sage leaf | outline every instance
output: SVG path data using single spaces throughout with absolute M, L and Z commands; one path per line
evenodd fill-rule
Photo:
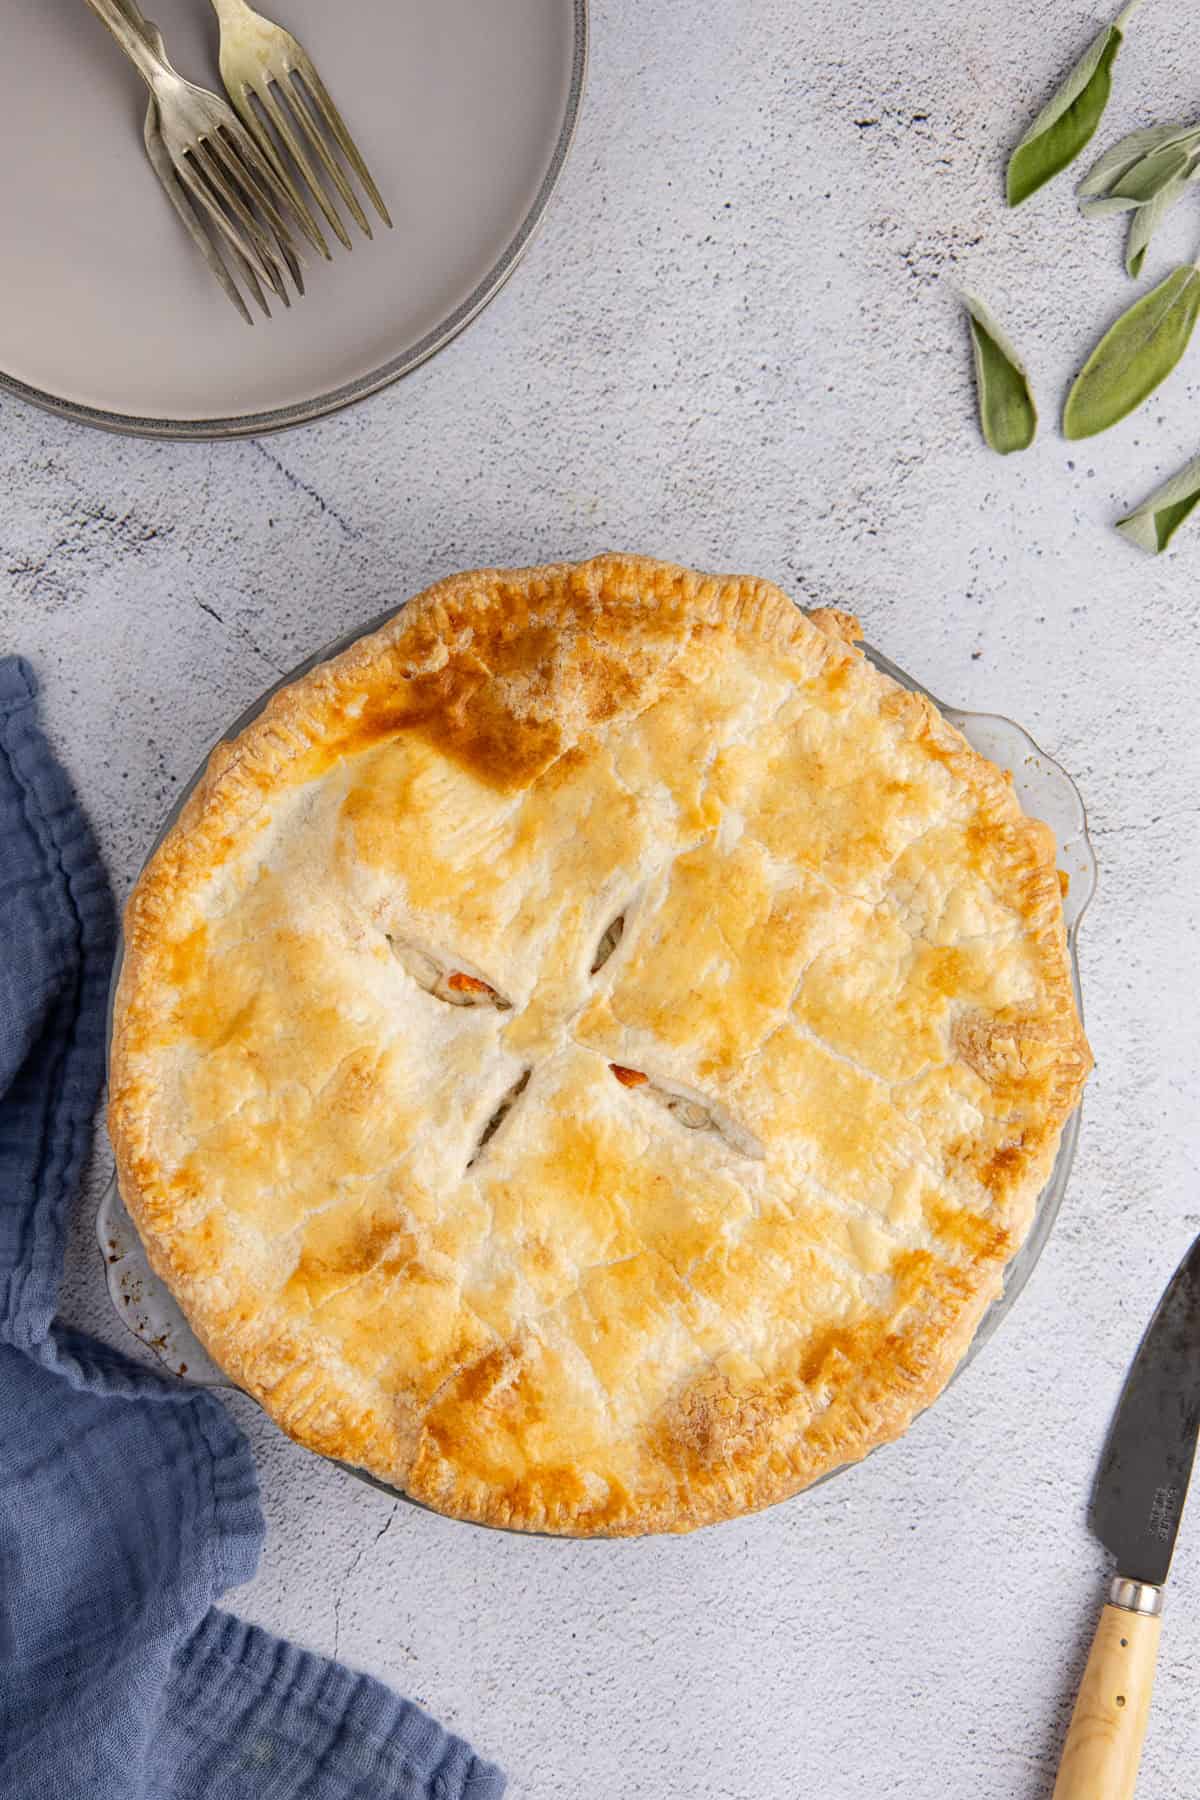
M 1161 188 L 1148 203 L 1136 210 L 1132 219 L 1126 246 L 1125 265 L 1127 273 L 1135 280 L 1140 277 L 1151 240 L 1169 213 L 1183 196 L 1195 175 L 1194 167 L 1190 167 Z
M 1132 199 L 1139 207 L 1151 201 L 1160 189 L 1188 168 L 1191 160 L 1189 151 L 1181 145 L 1164 147 L 1141 159 L 1114 184 L 1110 191 L 1112 196 Z
M 1007 173 L 1007 197 L 1009 206 L 1018 206 L 1073 161 L 1093 137 L 1111 94 L 1113 64 L 1123 42 L 1124 28 L 1140 0 L 1131 0 L 1116 20 L 1098 33 L 1044 108 L 1039 113 L 1011 155 Z
M 1165 160 L 1150 159 L 1136 165 L 1106 194 L 1085 196 L 1080 202 L 1080 209 L 1087 218 L 1093 219 L 1154 206 L 1161 195 L 1169 191 L 1175 199 L 1180 197 L 1188 181 L 1194 177 L 1199 163 L 1200 132 L 1196 132 L 1191 144 L 1181 144 L 1178 150 L 1163 154 Z M 1165 214 L 1159 214 L 1157 225 Z
M 1132 215 L 1125 256 L 1126 270 L 1133 278 L 1140 276 L 1149 244 L 1155 233 L 1200 170 L 1200 123 L 1173 125 L 1134 131 L 1102 154 L 1077 189 L 1081 211 L 1090 218 L 1131 211 Z
M 1186 262 L 1130 307 L 1102 337 L 1073 383 L 1064 407 L 1063 430 L 1068 439 L 1081 439 L 1104 431 L 1136 409 L 1176 367 L 1187 347 L 1200 314 L 1200 268 Z
M 1109 194 L 1097 197 L 1085 199 L 1080 205 L 1080 209 L 1086 218 L 1090 220 L 1135 211 L 1139 205 L 1138 201 L 1119 194 Z
M 1175 533 L 1200 503 L 1200 458 L 1197 458 L 1156 490 L 1136 508 L 1117 523 L 1117 528 L 1128 540 L 1152 554 L 1158 554 L 1166 549 Z
M 980 301 L 973 296 L 963 295 L 963 301 L 969 316 L 981 429 L 985 440 L 992 449 L 1003 455 L 1028 448 L 1037 432 L 1037 414 L 1024 367 L 1008 339 Z
M 1195 123 L 1187 125 L 1172 125 L 1139 130 L 1129 134 L 1108 150 L 1094 163 L 1077 190 L 1079 200 L 1108 193 L 1134 165 L 1147 156 L 1200 134 Z

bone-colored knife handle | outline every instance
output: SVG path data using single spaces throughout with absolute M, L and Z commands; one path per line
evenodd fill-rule
M 1053 1800 L 1133 1800 L 1153 1687 L 1161 1628 L 1161 1590 L 1120 1581 L 1113 1583 L 1113 1597 L 1125 1603 L 1104 1605 L 1078 1694 L 1060 1764 Z

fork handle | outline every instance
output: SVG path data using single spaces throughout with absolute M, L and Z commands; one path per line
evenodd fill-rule
M 155 43 L 156 29 L 141 11 L 135 0 L 115 0 L 116 6 L 126 17 L 131 26 L 150 43 L 155 52 L 165 58 L 165 48 L 159 49 L 159 43 Z M 161 33 L 157 33 L 158 38 L 161 43 Z
M 89 7 L 106 26 L 154 93 L 163 81 L 177 79 L 165 58 L 158 56 L 149 39 L 146 22 L 134 0 L 84 0 Z

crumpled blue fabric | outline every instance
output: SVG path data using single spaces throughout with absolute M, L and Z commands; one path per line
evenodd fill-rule
M 250 1448 L 220 1403 L 54 1322 L 68 1209 L 80 1186 L 103 1075 L 107 991 L 115 941 L 114 906 L 91 832 L 35 720 L 33 673 L 20 658 L 0 658 L 0 1797 L 16 1800 L 500 1800 L 504 1776 L 415 1706 L 372 1679 L 282 1641 L 213 1607 L 214 1598 L 253 1575 L 264 1533 Z

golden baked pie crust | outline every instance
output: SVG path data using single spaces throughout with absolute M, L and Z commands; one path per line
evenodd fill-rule
M 364 1468 L 447 1514 L 497 1525 L 583 1535 L 685 1530 L 779 1500 L 903 1431 L 951 1376 L 1026 1229 L 1091 1063 L 1072 991 L 1052 833 L 1022 813 L 1008 781 L 928 704 L 870 667 L 846 613 L 803 613 L 771 584 L 611 555 L 579 565 L 461 575 L 432 587 L 371 636 L 282 691 L 235 742 L 223 744 L 131 896 L 114 1028 L 110 1122 L 123 1195 L 152 1259 L 209 1351 L 298 1441 Z

